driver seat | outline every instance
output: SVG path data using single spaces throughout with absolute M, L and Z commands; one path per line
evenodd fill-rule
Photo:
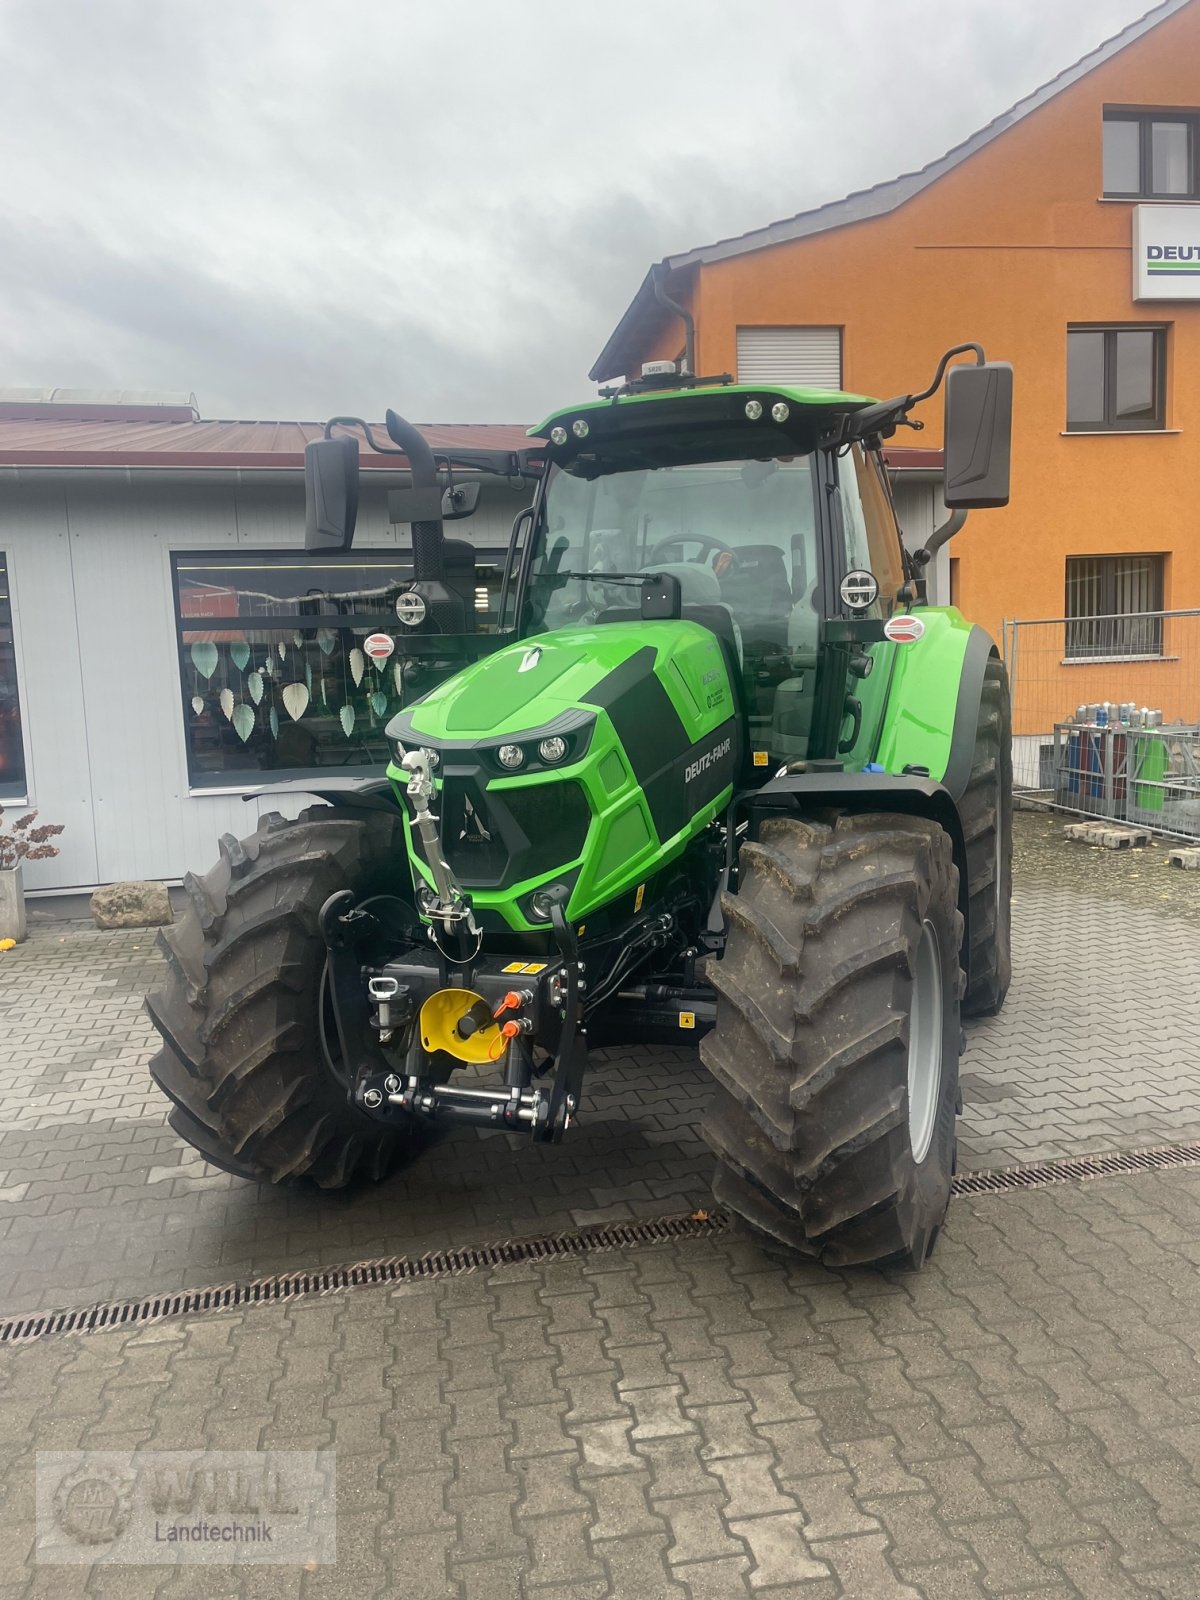
M 792 603 L 791 586 L 784 554 L 774 543 L 737 546 L 733 566 L 718 582 L 720 597 L 729 607 L 740 625 L 748 647 L 754 655 L 781 650 L 786 646 Z

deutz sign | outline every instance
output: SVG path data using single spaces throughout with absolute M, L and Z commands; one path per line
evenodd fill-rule
M 1133 296 L 1136 301 L 1200 300 L 1200 206 L 1174 205 L 1140 205 L 1134 208 L 1133 239 Z

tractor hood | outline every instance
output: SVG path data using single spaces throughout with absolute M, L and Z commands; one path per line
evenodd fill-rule
M 470 739 L 503 731 L 535 727 L 563 709 L 576 703 L 608 669 L 608 661 L 625 659 L 620 641 L 603 637 L 612 630 L 569 630 L 513 645 L 476 662 L 439 687 L 411 710 L 414 730 L 455 739 Z
M 386 729 L 397 763 L 407 748 L 422 747 L 434 752 L 444 857 L 484 918 L 524 932 L 547 925 L 535 909 L 547 888 L 569 895 L 568 915 L 578 919 L 632 890 L 681 851 L 726 802 L 740 768 L 741 738 L 729 672 L 719 638 L 700 624 L 689 620 L 634 620 L 587 628 L 570 628 L 525 639 L 480 660 L 392 719 Z M 428 877 L 418 851 L 410 844 L 410 861 L 419 880 Z M 394 764 L 388 774 L 401 793 L 407 776 Z

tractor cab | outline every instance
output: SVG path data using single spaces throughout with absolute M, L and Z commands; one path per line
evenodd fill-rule
M 530 432 L 531 446 L 524 452 L 462 452 L 437 458 L 418 431 L 394 412 L 387 413 L 388 446 L 360 419 L 336 417 L 306 450 L 307 549 L 314 552 L 351 545 L 357 506 L 358 444 L 336 427 L 360 429 L 373 449 L 405 456 L 412 486 L 389 494 L 390 517 L 412 525 L 413 581 L 397 602 L 398 646 L 417 697 L 512 638 L 679 618 L 715 634 L 732 681 L 744 752 L 742 782 L 760 783 L 783 766 L 818 759 L 860 770 L 875 761 L 886 703 L 891 618 L 924 602 L 923 561 L 960 526 L 966 508 L 1004 504 L 1008 493 L 1012 371 L 970 344 L 947 351 L 928 390 L 882 402 L 851 393 L 783 385 L 747 385 L 658 370 L 588 403 L 554 413 Z M 882 445 L 939 388 L 946 376 L 946 504 L 959 510 L 913 558 L 902 550 Z M 444 538 L 442 520 L 470 514 L 478 497 L 454 482 L 455 468 L 529 482 L 535 504 L 516 518 L 506 562 L 499 631 L 472 639 L 474 567 L 470 544 Z M 952 355 L 973 353 L 976 364 L 947 368 Z
M 527 576 L 521 595 L 522 632 L 626 623 L 637 615 L 646 581 L 662 577 L 678 585 L 681 617 L 710 629 L 722 640 L 744 716 L 749 779 L 761 779 L 785 762 L 835 754 L 846 667 L 840 659 L 821 673 L 830 617 L 875 624 L 859 633 L 874 640 L 897 605 L 905 603 L 905 567 L 887 479 L 877 444 L 846 436 L 856 412 L 873 404 L 863 397 L 801 388 L 724 386 L 675 394 L 616 396 L 609 402 L 554 415 L 534 431 L 547 442 L 547 472 L 537 503 Z M 849 572 L 864 572 L 863 586 L 842 591 Z M 835 703 L 815 716 L 824 699 Z

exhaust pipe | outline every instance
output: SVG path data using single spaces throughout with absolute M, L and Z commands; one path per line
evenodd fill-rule
M 411 467 L 413 491 L 426 491 L 419 496 L 423 509 L 440 513 L 441 493 L 434 455 L 428 443 L 412 424 L 391 409 L 386 412 L 385 422 L 389 438 L 406 453 Z M 411 522 L 414 578 L 419 582 L 442 582 L 444 576 L 443 523 L 440 514 L 424 516 Z

